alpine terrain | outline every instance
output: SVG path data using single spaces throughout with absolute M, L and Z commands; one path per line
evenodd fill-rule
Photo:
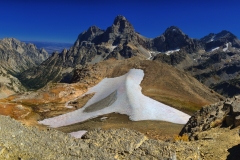
M 32 43 L 25 43 L 13 38 L 3 38 L 0 42 L 0 159 L 74 159 L 146 159 L 197 160 L 201 159 L 212 160 L 226 159 L 234 160 L 239 158 L 240 127 L 240 91 L 239 82 L 240 40 L 231 32 L 224 30 L 217 34 L 211 33 L 200 39 L 191 38 L 176 26 L 170 26 L 161 34 L 155 38 L 148 38 L 135 31 L 134 26 L 123 16 L 117 15 L 111 26 L 104 30 L 94 26 L 79 34 L 74 44 L 68 49 L 50 54 L 43 48 L 39 49 Z

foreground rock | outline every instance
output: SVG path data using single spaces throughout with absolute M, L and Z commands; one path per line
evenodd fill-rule
M 190 136 L 190 139 L 199 139 L 199 138 L 198 134 L 203 131 L 209 130 L 209 129 L 220 126 L 225 127 L 233 127 L 231 128 L 238 127 L 240 124 L 240 97 L 236 96 L 233 98 L 229 98 L 224 101 L 221 101 L 212 105 L 204 107 L 200 110 L 195 113 L 189 120 L 180 133 L 180 135 L 187 134 Z
M 104 131 L 99 129 L 88 132 L 82 139 L 76 139 L 67 134 L 51 129 L 43 130 L 41 131 L 36 128 L 24 126 L 18 122 L 8 117 L 0 116 L 0 159 L 66 159 L 72 159 L 70 160 L 79 159 L 141 159 L 185 159 L 188 157 L 198 157 L 197 146 L 190 146 L 185 143 L 170 144 L 162 141 L 150 140 L 142 134 L 138 132 L 125 129 L 111 130 Z
M 76 139 L 67 134 L 51 129 L 40 130 L 36 128 L 24 126 L 20 123 L 6 116 L 0 116 L 0 159 L 42 159 L 46 160 L 51 159 L 69 159 L 73 160 L 78 159 L 131 159 L 151 159 L 155 160 L 159 159 L 180 160 L 193 159 L 191 160 L 208 159 L 216 160 L 221 159 L 236 159 L 239 155 L 239 127 L 230 130 L 229 128 L 215 128 L 199 133 L 199 141 L 181 142 L 183 141 L 167 142 L 154 140 L 150 139 L 138 132 L 126 129 L 117 129 L 105 130 L 97 129 L 87 132 L 82 139 Z

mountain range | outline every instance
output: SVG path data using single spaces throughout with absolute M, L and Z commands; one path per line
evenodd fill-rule
M 26 88 L 36 89 L 41 88 L 49 82 L 65 82 L 69 83 L 73 75 L 74 68 L 88 64 L 92 64 L 112 58 L 120 60 L 130 58 L 136 56 L 145 59 L 152 59 L 167 63 L 185 71 L 187 71 L 204 84 L 225 96 L 232 96 L 238 93 L 238 91 L 233 93 L 228 87 L 229 86 L 238 90 L 238 71 L 234 71 L 231 75 L 227 72 L 228 68 L 236 68 L 237 62 L 236 58 L 233 56 L 239 54 L 240 42 L 235 35 L 228 31 L 224 30 L 217 34 L 212 33 L 200 39 L 195 39 L 191 38 L 174 25 L 166 29 L 164 33 L 157 37 L 152 39 L 144 37 L 134 30 L 133 26 L 124 16 L 117 16 L 114 20 L 113 24 L 104 31 L 96 26 L 91 26 L 88 30 L 81 33 L 74 44 L 69 50 L 65 49 L 60 53 L 55 52 L 55 53 L 40 65 L 25 71 L 18 78 Z M 213 66 L 212 70 L 207 66 Z M 234 57 L 234 61 L 230 60 Z
M 240 92 L 239 64 L 240 60 L 240 40 L 231 32 L 224 30 L 219 33 L 211 33 L 200 39 L 191 38 L 176 26 L 170 26 L 160 35 L 155 38 L 147 38 L 136 32 L 132 24 L 123 16 L 119 15 L 114 20 L 112 25 L 105 30 L 92 26 L 85 31 L 79 34 L 73 46 L 60 52 L 55 51 L 51 55 L 44 48 L 38 49 L 33 43 L 25 43 L 13 38 L 0 39 L 0 115 L 5 115 L 10 117 L 0 116 L 0 122 L 5 125 L 0 127 L 0 158 L 9 157 L 13 159 L 40 157 L 39 150 L 47 150 L 41 153 L 43 157 L 59 159 L 63 158 L 77 159 L 82 158 L 89 159 L 93 158 L 105 159 L 110 157 L 114 159 L 129 159 L 133 158 L 158 159 L 217 159 L 228 156 L 228 152 L 235 153 L 229 157 L 236 156 L 239 152 L 234 150 L 239 141 L 240 98 L 237 96 Z M 11 119 L 19 120 L 24 126 Z M 173 134 L 180 134 L 175 139 Z M 70 136 L 77 138 L 83 137 L 79 140 L 74 139 Z M 192 142 L 181 142 L 187 140 Z M 168 140 L 163 142 L 158 140 Z M 40 148 L 34 142 L 38 143 Z

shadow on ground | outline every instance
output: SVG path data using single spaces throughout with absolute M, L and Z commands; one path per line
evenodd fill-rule
M 237 145 L 229 149 L 228 150 L 229 154 L 230 153 L 227 158 L 227 160 L 236 160 L 240 158 L 240 144 Z

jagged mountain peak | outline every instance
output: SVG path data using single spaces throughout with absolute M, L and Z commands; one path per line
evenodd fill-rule
M 92 26 L 88 28 L 88 30 L 83 32 L 79 35 L 77 40 L 74 45 L 77 46 L 79 46 L 82 42 L 87 41 L 92 43 L 96 43 L 97 41 L 98 40 L 95 38 L 104 33 L 104 30 L 101 30 L 99 27 L 95 26 Z
M 170 34 L 174 34 L 177 35 L 175 34 L 185 35 L 181 30 L 181 29 L 176 26 L 171 26 L 167 28 L 164 33 L 166 35 Z
M 8 42 L 12 41 L 17 42 L 21 42 L 15 38 L 10 38 L 12 37 L 8 38 L 3 38 L 2 41 L 4 42 Z
M 124 16 L 120 15 L 119 15 L 115 17 L 114 22 L 114 23 L 112 24 L 117 25 L 123 21 L 127 21 L 127 20 Z
M 18 40 L 14 38 L 3 38 L 1 41 L 2 44 L 8 45 L 15 48 L 20 45 L 27 45 L 25 43 Z
M 199 45 L 197 40 L 192 40 L 194 39 L 189 38 L 189 36 L 182 32 L 178 27 L 174 26 L 169 26 L 161 36 L 157 37 L 153 40 L 154 46 L 158 51 L 163 52 L 167 51 L 180 49 L 184 47 L 187 47 L 188 52 L 192 52 L 199 48 Z
M 216 33 L 211 33 L 204 37 L 200 39 L 202 41 L 206 43 L 208 43 L 214 41 L 222 40 L 223 41 L 230 42 L 234 39 L 238 39 L 237 38 L 234 34 L 229 31 L 225 30 L 220 31 L 222 32 Z
M 211 33 L 204 37 L 199 40 L 204 43 L 205 43 L 205 49 L 207 50 L 211 50 L 211 49 L 225 45 L 225 44 L 230 42 L 234 48 L 235 47 L 240 48 L 240 42 L 234 34 L 229 31 L 225 30 L 222 30 L 222 31 L 216 34 L 215 33 Z
M 230 39 L 228 38 L 233 39 L 237 38 L 234 34 L 229 31 L 225 30 L 222 30 L 222 31 L 216 34 L 216 38 L 227 38 Z
M 121 15 L 117 15 L 119 16 L 115 17 L 112 27 L 111 26 L 112 31 L 116 33 L 117 32 L 121 33 L 125 33 L 130 31 L 134 31 L 133 25 L 123 16 Z
M 90 27 L 89 27 L 87 31 L 87 33 L 93 33 L 91 34 L 98 33 L 100 31 L 104 31 L 102 30 L 98 27 L 94 25 Z

